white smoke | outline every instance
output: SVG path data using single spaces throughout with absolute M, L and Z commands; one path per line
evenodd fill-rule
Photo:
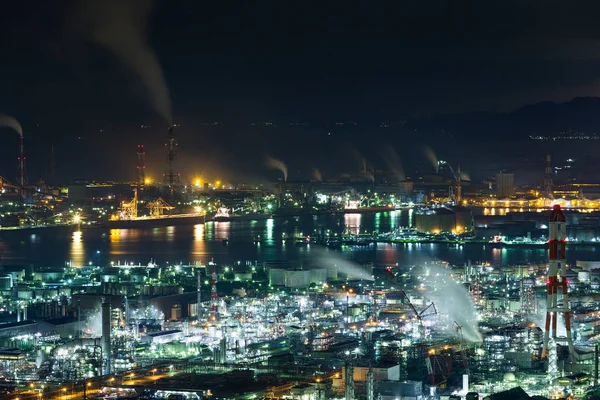
M 400 158 L 393 148 L 387 147 L 383 155 L 383 159 L 387 166 L 390 171 L 398 181 L 403 181 L 407 178 L 404 170 L 401 164 Z
M 469 172 L 461 170 L 461 177 L 460 175 L 461 180 L 466 181 L 471 181 L 470 175 Z
M 22 137 L 23 137 L 23 130 L 21 124 L 13 117 L 8 115 L 2 114 L 0 114 L 0 127 L 6 127 L 10 128 L 14 130 Z
M 438 159 L 434 151 L 428 146 L 424 146 L 423 150 L 424 154 L 433 167 L 436 173 L 440 172 L 439 171 L 439 168 Z
M 100 337 L 102 334 L 102 315 L 101 311 L 96 311 L 88 316 L 87 320 L 85 324 L 85 328 L 86 334 L 92 337 Z
M 424 278 L 428 288 L 427 295 L 434 303 L 439 314 L 447 315 L 449 324 L 457 323 L 461 327 L 464 339 L 471 342 L 478 342 L 482 341 L 482 337 L 479 331 L 476 311 L 471 297 L 466 288 L 462 285 L 456 282 L 451 276 L 450 271 L 440 266 L 428 266 L 428 275 Z
M 171 105 L 168 87 L 164 78 L 162 69 L 156 56 L 147 42 L 146 35 L 148 19 L 152 8 L 153 1 L 145 0 L 78 0 L 78 11 L 75 16 L 86 39 L 90 39 L 112 51 L 116 57 L 135 73 L 146 88 L 151 105 L 170 126 L 172 125 Z
M 318 247 L 311 247 L 310 250 L 307 254 L 311 260 L 318 261 L 319 265 L 325 267 L 335 267 L 338 271 L 348 275 L 352 279 L 365 280 L 374 281 L 373 276 L 361 265 L 355 262 L 344 258 L 337 252 L 333 250 L 325 249 Z
M 322 180 L 322 173 L 317 168 L 313 168 L 312 173 L 313 171 L 313 177 L 315 181 L 321 182 Z
M 269 168 L 276 169 L 282 172 L 285 183 L 287 180 L 288 172 L 287 167 L 283 162 L 277 159 L 271 157 L 267 157 L 265 161 L 266 164 Z

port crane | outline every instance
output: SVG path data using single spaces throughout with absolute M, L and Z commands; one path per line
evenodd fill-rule
M 449 162 L 443 161 L 438 161 L 439 165 L 446 165 L 449 169 L 455 181 L 455 189 L 454 193 L 452 193 L 450 197 L 454 198 L 457 203 L 462 200 L 462 185 L 461 178 L 460 163 L 457 167 L 457 171 L 456 173 Z
M 148 203 L 146 207 L 150 209 L 150 212 L 151 216 L 156 217 L 162 216 L 164 210 L 170 210 L 175 208 L 167 203 L 162 197 L 160 197 L 155 200 Z
M 427 351 L 427 347 L 425 329 L 423 323 L 423 318 L 429 316 L 436 315 L 437 311 L 433 302 L 432 302 L 427 306 L 420 312 L 418 312 L 406 293 L 402 289 L 401 293 L 403 298 L 405 299 L 406 303 L 414 314 L 418 322 L 418 327 L 421 338 L 421 342 L 420 344 L 422 353 L 425 360 L 427 371 L 428 378 L 431 386 L 435 386 L 435 376 L 433 370 L 430 354 L 431 353 Z

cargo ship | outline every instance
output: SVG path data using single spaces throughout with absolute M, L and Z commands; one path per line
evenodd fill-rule
M 543 248 L 547 247 L 547 241 L 544 237 L 537 240 L 533 240 L 527 237 L 518 237 L 512 240 L 508 240 L 505 236 L 498 235 L 488 242 L 489 246 L 496 248 L 509 247 L 517 247 L 521 246 L 528 247 L 538 247 Z
M 210 218 L 207 218 L 207 221 L 223 222 L 238 221 L 244 221 L 263 220 L 268 219 L 273 217 L 273 215 L 269 213 L 265 213 L 257 214 L 259 213 L 249 214 L 231 214 L 226 207 L 222 207 L 217 210 L 215 215 Z
M 154 216 L 140 217 L 128 219 L 110 220 L 105 223 L 105 227 L 116 229 L 139 228 L 150 227 L 167 226 L 194 225 L 204 223 L 206 219 L 204 215 L 197 214 L 179 214 Z

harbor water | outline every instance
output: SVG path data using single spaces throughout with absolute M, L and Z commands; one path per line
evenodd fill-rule
M 6 231 L 0 232 L 0 250 L 1 262 L 5 265 L 20 265 L 55 268 L 64 266 L 69 262 L 76 266 L 88 264 L 97 265 L 124 263 L 146 264 L 151 261 L 160 264 L 207 262 L 211 259 L 220 264 L 253 261 L 302 260 L 309 256 L 315 245 L 282 240 L 286 238 L 328 234 L 386 232 L 393 229 L 412 226 L 412 212 L 405 210 L 366 214 L 324 215 L 281 218 L 253 221 L 210 222 L 206 224 L 128 229 L 85 228 L 80 232 L 74 232 L 73 228 L 67 227 Z M 397 244 L 379 243 L 366 246 L 346 246 L 339 250 L 345 258 L 378 264 L 413 265 L 432 260 L 446 261 L 452 264 L 487 262 L 496 265 L 545 262 L 547 258 L 547 249 L 526 247 L 496 248 L 482 244 Z M 600 250 L 593 246 L 568 246 L 568 261 L 600 259 Z

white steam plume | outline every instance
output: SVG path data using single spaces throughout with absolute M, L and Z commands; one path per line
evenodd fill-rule
M 374 173 L 373 175 L 372 171 L 364 171 L 362 175 L 371 182 L 374 182 L 375 180 Z
M 423 151 L 426 157 L 431 164 L 434 168 L 435 172 L 438 173 L 439 171 L 438 159 L 434 151 L 428 146 L 424 146 Z
M 288 172 L 287 167 L 283 162 L 277 159 L 271 157 L 267 157 L 265 161 L 266 165 L 270 168 L 279 170 L 283 173 L 284 181 L 285 183 L 287 180 Z
M 359 264 L 353 261 L 345 259 L 336 251 L 311 246 L 310 251 L 306 254 L 313 260 L 318 262 L 320 266 L 337 268 L 338 271 L 348 275 L 349 279 L 367 280 L 372 281 L 374 280 L 372 275 Z
M 164 78 L 162 69 L 156 56 L 147 41 L 146 35 L 148 18 L 154 1 L 144 0 L 78 0 L 79 8 L 76 17 L 82 28 L 86 33 L 85 38 L 92 40 L 112 51 L 117 58 L 127 66 L 139 77 L 145 88 L 152 106 L 158 114 L 165 119 L 168 124 L 172 125 L 171 103 L 168 88 Z
M 393 148 L 387 147 L 383 155 L 383 159 L 387 166 L 390 171 L 398 181 L 403 181 L 407 178 L 404 170 L 401 164 L 400 158 Z
M 6 127 L 10 128 L 14 130 L 22 137 L 23 137 L 23 130 L 21 124 L 13 117 L 8 115 L 2 114 L 0 114 L 0 127 Z
M 476 311 L 471 297 L 466 288 L 454 280 L 448 270 L 439 266 L 430 266 L 428 275 L 424 278 L 427 286 L 430 288 L 427 292 L 427 297 L 433 301 L 439 314 L 447 315 L 450 324 L 456 323 L 461 326 L 464 339 L 473 342 L 478 342 L 482 341 L 482 337 L 479 331 Z
M 322 173 L 317 168 L 313 168 L 312 173 L 313 171 L 313 177 L 315 181 L 321 182 L 322 180 Z

